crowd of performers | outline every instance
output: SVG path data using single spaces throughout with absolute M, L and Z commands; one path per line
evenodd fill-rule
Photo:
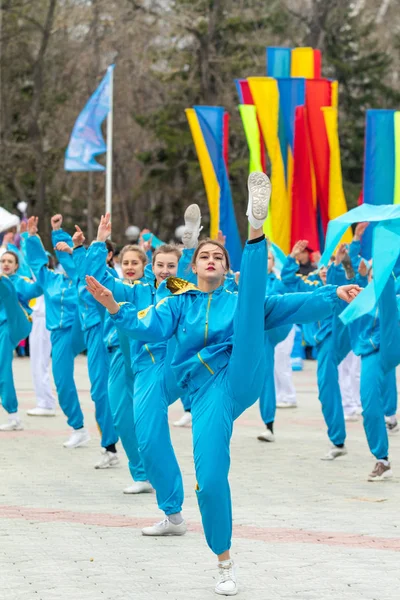
M 62 215 L 51 218 L 53 246 L 62 269 L 54 269 L 38 234 L 39 220 L 32 216 L 22 228 L 20 249 L 15 248 L 9 236 L 1 257 L 0 294 L 0 396 L 9 421 L 0 426 L 0 434 L 23 429 L 12 373 L 13 349 L 30 334 L 32 376 L 38 405 L 27 412 L 32 416 L 54 416 L 55 400 L 50 386 L 49 367 L 50 357 L 59 404 L 72 431 L 65 448 L 84 447 L 90 440 L 74 379 L 74 358 L 85 349 L 96 419 L 101 433 L 101 454 L 95 469 L 109 468 L 119 463 L 117 444 L 120 440 L 127 456 L 132 481 L 123 493 L 135 494 L 155 491 L 158 507 L 166 515 L 163 521 L 142 529 L 143 536 L 184 535 L 188 527 L 182 515 L 184 492 L 181 471 L 171 442 L 167 407 L 180 398 L 185 412 L 176 425 L 192 426 L 197 497 L 207 544 L 218 557 L 219 577 L 214 591 L 220 595 L 236 595 L 238 586 L 231 556 L 232 512 L 229 483 L 230 443 L 234 420 L 259 399 L 264 429 L 257 439 L 264 442 L 274 442 L 275 409 L 297 407 L 290 357 L 296 328 L 316 351 L 319 397 L 331 447 L 323 460 L 333 460 L 347 453 L 345 422 L 362 417 L 368 443 L 376 464 L 367 479 L 378 482 L 391 477 L 388 434 L 398 431 L 396 418 L 397 398 L 395 369 L 399 359 L 395 349 L 400 334 L 395 275 L 390 278 L 373 313 L 344 326 L 338 317 L 348 302 L 352 301 L 372 277 L 372 265 L 361 257 L 360 242 L 366 223 L 358 225 L 350 247 L 341 244 L 328 269 L 323 267 L 309 274 L 307 240 L 297 242 L 278 274 L 272 246 L 268 246 L 263 231 L 271 190 L 269 178 L 261 172 L 250 174 L 248 207 L 249 235 L 243 251 L 240 273 L 232 273 L 222 233 L 218 240 L 200 239 L 201 215 L 195 203 L 186 208 L 183 247 L 163 243 L 151 252 L 151 242 L 126 246 L 120 251 L 118 271 L 114 268 L 110 215 L 102 216 L 95 241 L 87 246 L 79 226 L 72 237 L 62 229 Z

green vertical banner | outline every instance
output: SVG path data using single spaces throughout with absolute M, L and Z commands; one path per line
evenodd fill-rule
M 255 105 L 246 105 L 242 104 L 238 106 L 241 117 L 249 150 L 249 173 L 256 171 L 263 172 L 261 152 L 261 146 L 260 131 L 257 118 L 257 111 Z M 264 225 L 264 230 L 267 237 L 271 238 L 271 226 L 270 211 L 268 217 Z

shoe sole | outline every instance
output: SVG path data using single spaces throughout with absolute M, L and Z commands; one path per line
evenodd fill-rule
M 381 482 L 386 480 L 390 480 L 393 478 L 393 474 L 392 471 L 391 471 L 384 473 L 382 476 L 378 477 L 368 477 L 368 482 Z
M 21 428 L 5 429 L 0 429 L 0 432 L 6 432 L 4 433 L 18 431 L 23 431 L 24 429 L 22 426 Z
M 267 217 L 268 213 L 268 208 L 271 195 L 271 182 L 266 174 L 259 172 L 254 172 L 249 175 L 248 182 L 248 189 L 252 199 L 252 213 L 254 218 L 260 221 L 264 221 Z
M 55 417 L 56 415 L 56 413 L 42 414 L 37 414 L 28 412 L 26 413 L 28 416 L 35 417 Z
M 104 470 L 106 469 L 115 467 L 119 465 L 119 461 L 111 464 L 105 465 L 100 466 L 96 465 L 93 467 L 97 470 Z
M 198 204 L 191 204 L 186 210 L 184 214 L 185 228 L 191 232 L 196 228 L 200 226 L 201 214 Z
M 289 409 L 293 409 L 298 408 L 298 405 L 296 404 L 292 404 L 286 403 L 288 404 L 278 404 L 277 403 L 276 408 Z
M 324 461 L 331 461 L 335 460 L 340 457 L 345 456 L 348 454 L 346 453 L 342 453 L 336 456 L 330 456 L 322 457 L 321 460 Z
M 123 494 L 130 495 L 135 495 L 147 493 L 151 493 L 154 491 L 152 487 L 151 489 L 144 489 L 140 491 L 134 492 L 127 491 L 123 490 Z
M 216 589 L 214 590 L 217 595 L 232 596 L 237 595 L 239 591 L 238 589 L 232 592 L 225 592 L 219 591 Z
M 260 441 L 269 443 L 274 442 L 275 442 L 275 438 L 266 438 L 261 435 L 256 438 Z
M 74 449 L 82 447 L 86 447 L 90 440 L 90 439 L 87 440 L 79 443 L 79 444 L 71 446 L 63 444 L 63 448 L 64 447 L 68 449 Z
M 164 533 L 144 533 L 142 530 L 142 535 L 146 537 L 157 537 L 180 536 L 185 535 L 187 532 L 187 530 L 183 531 L 185 532 L 180 533 L 176 532 Z

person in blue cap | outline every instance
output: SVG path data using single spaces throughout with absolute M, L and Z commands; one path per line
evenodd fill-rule
M 175 334 L 177 341 L 177 347 L 171 364 L 179 385 L 190 392 L 193 421 L 193 446 L 197 482 L 196 491 L 207 543 L 218 558 L 219 578 L 214 591 L 221 595 L 235 595 L 239 591 L 230 552 L 232 531 L 232 509 L 228 478 L 230 463 L 230 441 L 234 420 L 259 398 L 266 376 L 266 364 L 264 348 L 264 331 L 279 326 L 327 317 L 336 309 L 339 298 L 350 302 L 361 290 L 356 284 L 342 287 L 326 286 L 310 294 L 289 294 L 265 297 L 267 268 L 267 246 L 262 227 L 267 216 L 271 187 L 268 177 L 262 173 L 252 173 L 248 179 L 249 200 L 247 213 L 250 225 L 249 236 L 242 255 L 241 274 L 238 292 L 232 292 L 223 285 L 226 274 L 229 270 L 229 255 L 225 248 L 214 240 L 203 240 L 197 247 L 193 257 L 192 268 L 197 277 L 197 286 L 179 279 L 169 278 L 158 287 L 156 300 L 143 311 L 129 303 L 119 305 L 113 298 L 112 293 L 93 278 L 87 277 L 88 290 L 110 312 L 118 329 L 135 339 L 150 343 L 168 340 Z
M 90 439 L 89 433 L 84 426 L 84 420 L 74 380 L 74 358 L 82 350 L 80 333 L 79 320 L 77 309 L 78 300 L 75 283 L 70 277 L 48 268 L 48 257 L 38 234 L 38 218 L 33 216 L 28 219 L 28 236 L 25 243 L 27 260 L 34 275 L 44 294 L 46 306 L 46 327 L 51 333 L 52 355 L 52 369 L 60 406 L 67 418 L 68 425 L 73 429 L 69 438 L 63 445 L 67 448 L 74 448 L 86 446 Z
M 0 395 L 3 408 L 9 414 L 8 422 L 0 426 L 0 431 L 18 431 L 24 428 L 18 412 L 18 402 L 13 377 L 12 364 L 14 349 L 20 341 L 28 336 L 31 330 L 31 323 L 29 301 L 42 293 L 41 288 L 38 284 L 26 277 L 19 275 L 19 256 L 14 252 L 8 250 L 1 255 L 0 295 Z

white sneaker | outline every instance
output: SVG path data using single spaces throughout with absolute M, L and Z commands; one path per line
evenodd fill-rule
M 268 215 L 268 207 L 271 195 L 271 183 L 267 175 L 261 172 L 252 172 L 248 178 L 248 187 L 249 195 L 248 206 L 246 214 L 250 224 L 253 228 L 257 229 L 261 228 Z
M 108 451 L 104 449 L 102 453 L 101 459 L 95 464 L 94 468 L 97 469 L 104 469 L 115 466 L 119 463 L 119 458 L 116 452 L 115 453 L 111 452 Z
M 9 417 L 8 422 L 2 425 L 0 425 L 0 431 L 19 431 L 24 429 L 21 421 L 18 416 L 16 418 L 14 414 L 10 414 Z
M 346 414 L 344 417 L 345 421 L 350 422 L 357 422 L 359 419 L 359 415 L 356 414 L 358 413 L 353 413 L 349 414 Z
M 285 409 L 287 408 L 291 409 L 299 407 L 298 406 L 297 402 L 292 403 L 286 402 L 281 402 L 276 404 L 276 408 L 281 408 Z
M 73 431 L 70 437 L 63 445 L 66 448 L 76 448 L 84 446 L 90 441 L 90 436 L 85 428 L 81 428 L 81 429 Z
M 238 588 L 235 573 L 233 560 L 229 560 L 218 564 L 219 572 L 219 580 L 215 587 L 215 593 L 221 595 L 232 596 L 238 594 Z
M 192 416 L 191 412 L 187 411 L 185 411 L 181 418 L 177 421 L 172 424 L 176 427 L 191 427 L 192 423 Z
M 134 481 L 134 483 L 123 490 L 124 495 L 125 494 L 136 494 L 153 492 L 154 491 L 152 486 L 151 485 L 148 481 Z
M 56 415 L 56 413 L 55 409 L 50 409 L 38 407 L 35 407 L 35 408 L 28 410 L 27 413 L 28 416 L 50 417 Z
M 167 517 L 164 520 L 152 526 L 143 528 L 142 531 L 142 535 L 147 536 L 162 536 L 171 535 L 180 536 L 185 534 L 187 530 L 186 524 L 184 520 L 178 525 L 173 524 Z
M 182 236 L 182 241 L 185 248 L 189 249 L 194 248 L 197 246 L 199 234 L 202 229 L 201 224 L 201 214 L 199 206 L 196 204 L 191 204 L 186 210 L 184 214 L 185 224 L 185 228 L 184 232 Z
M 343 456 L 347 454 L 347 450 L 345 446 L 342 448 L 340 448 L 336 446 L 332 446 L 332 447 L 327 454 L 323 457 L 321 457 L 321 460 L 328 461 L 334 460 L 338 457 Z
M 266 442 L 273 442 L 275 441 L 275 437 L 273 433 L 268 429 L 267 428 L 264 432 L 257 437 L 258 440 Z

